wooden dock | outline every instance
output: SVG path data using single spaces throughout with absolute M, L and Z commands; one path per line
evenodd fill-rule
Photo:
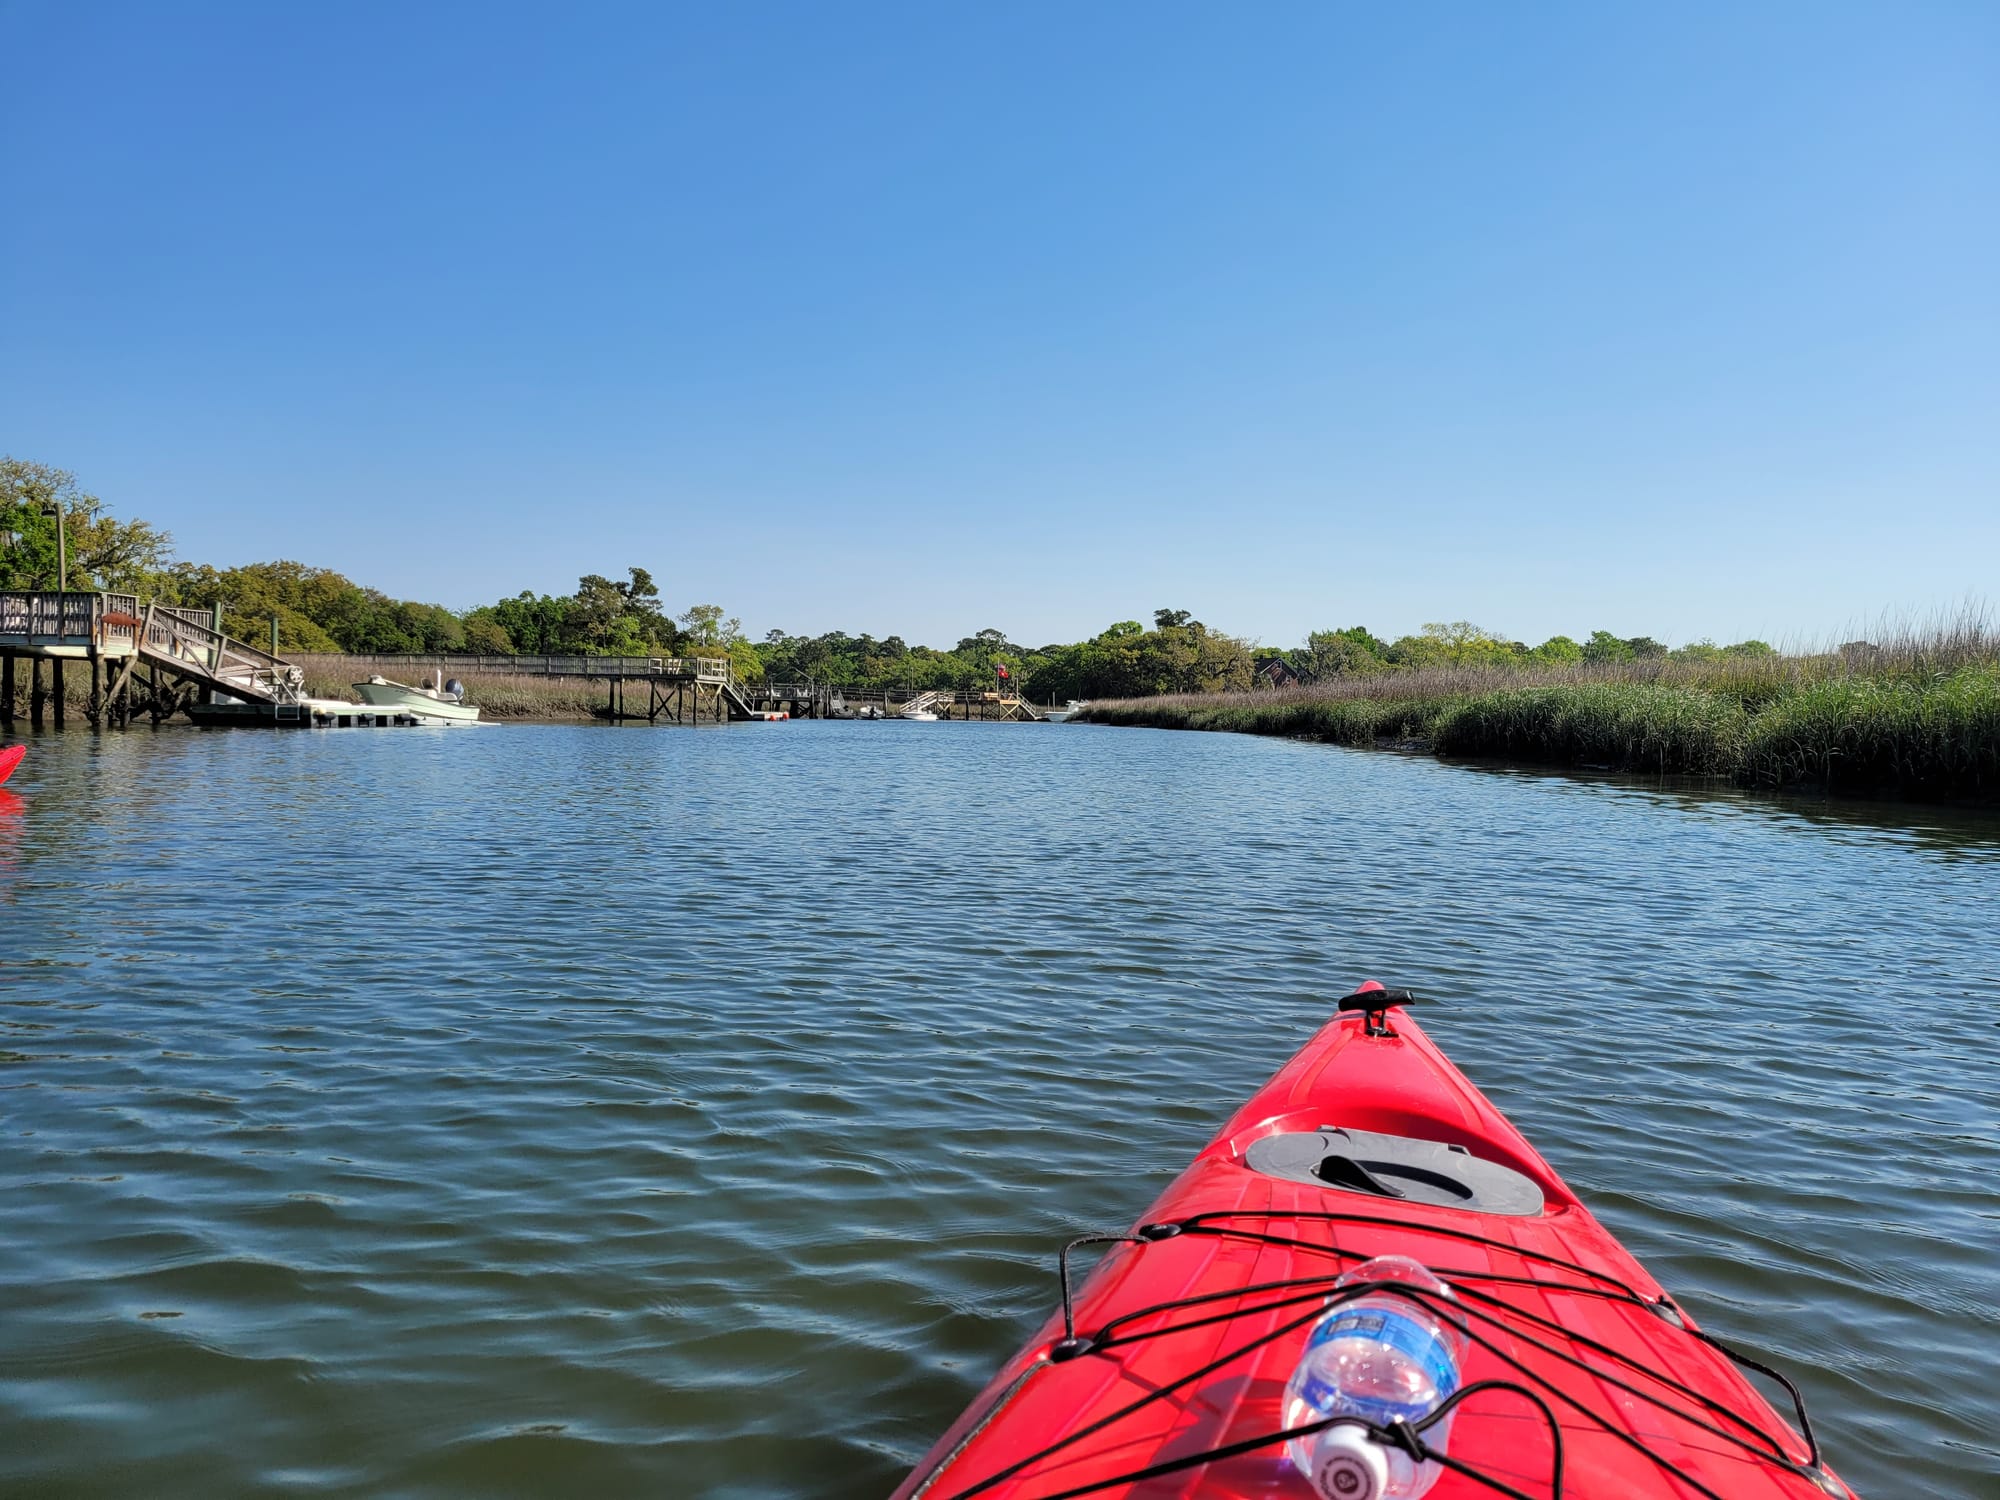
M 314 671 L 377 673 L 399 680 L 427 679 L 434 671 L 449 676 L 474 674 L 606 682 L 607 717 L 654 722 L 712 722 L 722 718 L 759 719 L 781 715 L 793 719 L 842 718 L 883 715 L 892 718 L 909 708 L 932 710 L 942 718 L 1014 722 L 1046 722 L 1046 710 L 1017 695 L 989 690 L 912 690 L 903 693 L 852 691 L 814 682 L 746 682 L 734 676 L 722 658 L 659 658 L 567 655 L 323 654 L 299 657 L 301 664 Z
M 993 722 L 1046 722 L 1046 711 L 1016 694 L 990 690 L 976 691 L 928 690 L 903 698 L 888 694 L 847 694 L 844 701 L 851 709 L 865 704 L 871 707 L 879 706 L 891 718 L 910 711 L 935 712 L 941 719 L 981 720 Z
M 29 722 L 64 724 L 66 667 L 90 674 L 89 716 L 93 725 L 128 724 L 134 713 L 148 714 L 156 724 L 183 711 L 205 723 L 295 727 L 383 726 L 416 721 L 379 707 L 308 698 L 304 665 L 235 641 L 220 629 L 219 612 L 147 603 L 128 593 L 0 592 L 0 724 L 12 726 L 19 664 L 29 667 Z M 433 671 L 603 682 L 606 716 L 614 721 L 689 724 L 791 718 L 855 717 L 862 707 L 892 718 L 912 706 L 949 718 L 1041 722 L 1044 713 L 1025 699 L 992 691 L 926 691 L 908 695 L 846 694 L 823 683 L 747 683 L 735 677 L 727 660 L 715 657 L 341 655 L 303 658 L 316 668 L 420 682 Z
M 29 712 L 31 724 L 41 726 L 46 712 L 60 728 L 65 716 L 65 670 L 73 663 L 90 675 L 89 715 L 93 724 L 128 723 L 136 706 L 160 721 L 193 701 L 211 701 L 217 694 L 269 707 L 275 719 L 304 701 L 303 672 L 280 658 L 228 638 L 211 612 L 149 603 L 142 611 L 136 595 L 117 593 L 0 591 L 0 719 L 12 723 L 18 663 L 27 662 L 30 674 Z
M 66 667 L 90 673 L 89 715 L 93 725 L 128 724 L 134 712 L 149 714 L 155 724 L 184 711 L 206 723 L 291 727 L 386 726 L 418 722 L 412 716 L 373 706 L 308 698 L 304 666 L 227 637 L 216 612 L 140 603 L 135 594 L 72 592 L 0 592 L 0 724 L 12 726 L 19 665 L 30 671 L 29 714 L 31 725 L 64 724 Z M 375 672 L 419 679 L 431 670 L 604 681 L 608 718 L 683 724 L 830 714 L 830 692 L 801 685 L 753 686 L 736 681 L 726 660 L 715 658 L 551 657 L 341 657 L 319 659 L 364 676 Z
M 426 680 L 434 671 L 447 677 L 479 675 L 604 682 L 606 717 L 616 721 L 697 723 L 833 716 L 831 688 L 804 684 L 749 684 L 735 677 L 727 660 L 717 657 L 638 657 L 571 655 L 319 654 L 298 657 L 301 666 L 314 671 L 383 675 L 399 681 Z

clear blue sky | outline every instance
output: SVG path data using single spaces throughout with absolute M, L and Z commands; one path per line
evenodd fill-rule
M 1357 4 L 127 5 L 1 0 L 0 450 L 69 468 L 119 509 L 169 526 L 184 556 L 223 564 L 290 556 L 453 607 L 647 565 L 672 604 L 720 602 L 755 631 L 850 629 L 945 644 L 989 624 L 1031 645 L 1170 606 L 1274 644 L 1360 621 L 1387 635 L 1461 617 L 1535 641 L 1552 632 L 1818 638 L 1878 615 L 2000 595 L 2000 5 L 1361 6 Z

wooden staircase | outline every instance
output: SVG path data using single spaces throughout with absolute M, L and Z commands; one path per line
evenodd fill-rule
M 305 698 L 303 670 L 278 657 L 232 639 L 214 627 L 207 612 L 186 610 L 150 603 L 136 632 L 136 651 L 126 664 L 118 685 L 139 661 L 167 671 L 203 689 L 245 701 L 272 704 L 279 720 L 298 720 Z

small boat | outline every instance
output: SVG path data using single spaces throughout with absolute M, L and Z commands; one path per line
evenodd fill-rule
M 17 745 L 0 749 L 0 784 L 4 784 L 18 767 L 25 755 L 26 745 Z
M 440 669 L 435 686 L 412 687 L 375 675 L 352 685 L 364 704 L 401 709 L 424 723 L 454 726 L 470 725 L 477 722 L 480 712 L 479 707 L 463 704 L 464 688 L 457 679 L 444 680 Z
M 934 712 L 923 709 L 905 710 L 896 715 L 899 719 L 916 722 L 938 722 L 939 716 Z
M 1824 1464 L 1795 1388 L 1705 1332 L 1598 1221 L 1522 1135 L 1407 1016 L 1414 997 L 1370 983 L 1341 1001 L 1334 1017 L 1233 1116 L 1129 1232 L 1076 1240 L 1058 1257 L 1062 1307 L 998 1374 L 895 1494 L 898 1500 L 1055 1500 L 1059 1497 L 1310 1500 L 1315 1491 L 1285 1455 L 1284 1442 L 1344 1421 L 1361 1427 L 1365 1440 L 1428 1464 L 1431 1500 L 1502 1496 L 1580 1500 L 1854 1500 Z M 1430 1460 L 1426 1420 L 1376 1429 L 1347 1416 L 1285 1428 L 1283 1392 L 1313 1326 L 1342 1274 L 1381 1254 L 1414 1257 L 1444 1282 L 1445 1292 L 1373 1281 L 1455 1324 L 1468 1341 L 1446 1436 L 1430 1431 L 1448 1462 Z M 1775 1377 L 1792 1395 L 1796 1425 L 1787 1422 L 1745 1378 L 1744 1365 Z M 1079 1288 L 1069 1285 L 1075 1253 L 1091 1243 L 1111 1246 Z
M 1086 706 L 1083 701 L 1071 699 L 1067 701 L 1066 706 L 1059 710 L 1051 708 L 1045 712 L 1045 718 L 1050 722 L 1063 722 L 1069 719 Z

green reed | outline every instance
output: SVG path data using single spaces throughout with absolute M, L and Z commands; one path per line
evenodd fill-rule
M 2000 802 L 2000 636 L 1974 610 L 1939 627 L 1886 633 L 1870 646 L 1749 659 L 1638 662 L 1567 667 L 1448 667 L 1348 676 L 1323 685 L 1274 692 L 1174 696 L 1093 704 L 1077 717 L 1086 722 L 1278 735 L 1352 746 L 1397 745 L 1443 755 L 1725 777 L 1745 785 L 1934 800 Z

